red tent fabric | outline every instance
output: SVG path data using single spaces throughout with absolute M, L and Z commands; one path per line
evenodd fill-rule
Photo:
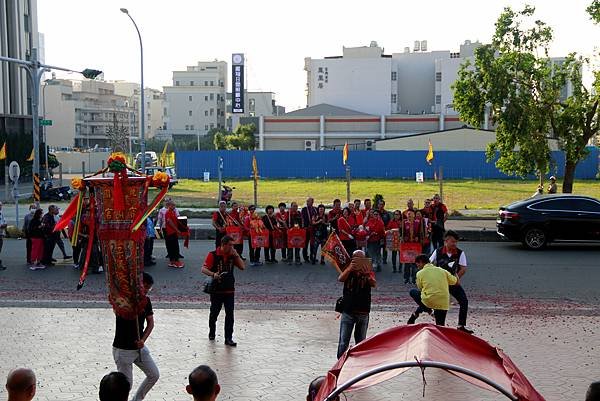
M 514 396 L 523 401 L 545 401 L 542 397 L 507 355 L 497 348 L 477 337 L 451 328 L 422 323 L 422 324 L 400 326 L 383 331 L 351 348 L 344 354 L 327 374 L 325 381 L 316 397 L 316 401 L 322 401 L 339 385 L 362 373 L 383 365 L 413 360 L 441 362 L 456 365 L 477 372 L 512 392 Z M 355 384 L 346 391 L 350 391 L 369 387 L 404 373 L 409 367 L 379 373 Z M 490 386 L 472 377 L 450 371 L 453 374 L 484 389 L 493 390 Z

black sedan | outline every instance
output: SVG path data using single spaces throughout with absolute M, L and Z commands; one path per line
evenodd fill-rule
M 562 241 L 585 242 L 600 242 L 600 201 L 591 197 L 572 195 L 543 195 L 514 203 L 500 208 L 497 220 L 497 234 L 509 240 L 522 242 L 524 246 L 530 249 L 541 249 L 551 242 Z

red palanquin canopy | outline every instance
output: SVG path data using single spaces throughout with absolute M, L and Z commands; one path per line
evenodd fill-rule
M 322 401 L 338 386 L 360 374 L 381 366 L 406 361 L 435 361 L 459 366 L 478 373 L 498 384 L 513 394 L 518 400 L 529 401 L 544 401 L 543 397 L 539 394 L 525 376 L 502 350 L 477 337 L 452 328 L 423 323 L 414 325 L 406 325 L 388 329 L 369 338 L 349 349 L 338 361 L 329 372 L 316 398 L 317 401 Z M 404 373 L 408 368 L 400 368 L 376 374 L 354 384 L 347 391 L 357 390 L 372 386 Z M 479 387 L 489 390 L 494 390 L 490 386 L 473 377 L 453 371 L 449 372 Z

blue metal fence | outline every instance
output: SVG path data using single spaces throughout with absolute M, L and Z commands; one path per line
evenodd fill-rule
M 342 163 L 342 151 L 181 151 L 176 153 L 176 164 L 178 176 L 182 178 L 202 179 L 204 172 L 209 172 L 213 178 L 217 175 L 218 158 L 223 156 L 224 162 L 223 176 L 227 178 L 250 178 L 252 174 L 252 154 L 256 156 L 260 176 L 267 178 L 345 178 L 345 169 Z M 430 166 L 425 161 L 426 151 L 350 151 L 348 163 L 351 167 L 351 175 L 355 178 L 398 178 L 415 179 L 415 173 L 421 170 L 426 178 L 431 179 L 439 166 L 443 166 L 443 174 L 445 179 L 508 179 L 513 178 L 498 171 L 493 162 L 487 163 L 484 151 L 436 151 L 434 163 Z M 594 179 L 598 171 L 598 161 L 599 153 L 597 148 L 590 148 L 590 155 L 577 166 L 576 177 L 580 179 Z M 564 152 L 553 152 L 555 170 L 551 172 L 561 178 L 564 170 Z

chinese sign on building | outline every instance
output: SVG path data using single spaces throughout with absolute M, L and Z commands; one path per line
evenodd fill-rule
M 232 55 L 232 113 L 244 113 L 244 53 L 236 53 Z

